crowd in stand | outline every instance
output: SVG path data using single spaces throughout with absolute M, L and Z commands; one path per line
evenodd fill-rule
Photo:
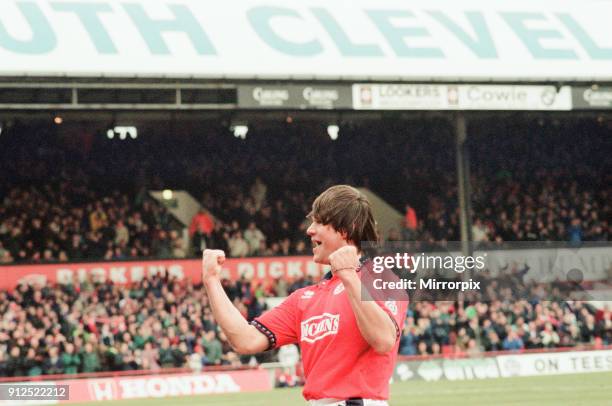
M 585 302 L 571 301 L 540 301 L 517 300 L 511 301 L 476 302 L 463 304 L 456 302 L 418 302 L 411 305 L 400 343 L 400 355 L 433 355 L 454 354 L 477 355 L 486 351 L 514 351 L 526 349 L 546 349 L 564 347 L 612 345 L 612 313 L 611 309 L 598 310 Z
M 215 323 L 202 287 L 159 275 L 146 278 L 128 287 L 85 281 L 72 285 L 45 287 L 21 285 L 13 292 L 0 291 L 0 376 L 35 376 L 43 374 L 70 374 L 108 371 L 155 370 L 162 368 L 188 368 L 194 370 L 220 365 L 238 366 L 254 362 L 250 356 L 241 357 L 232 350 L 226 338 Z M 611 309 L 597 310 L 585 302 L 544 301 L 528 300 L 477 302 L 447 302 L 415 301 L 410 305 L 399 348 L 400 355 L 459 354 L 476 355 L 484 351 L 493 351 L 564 347 L 583 345 L 612 345 L 612 313 Z M 232 282 L 226 279 L 223 284 L 231 300 L 248 321 L 267 310 L 265 297 L 282 296 L 313 282 L 312 280 L 280 281 L 273 283 L 252 283 L 243 279 Z M 259 355 L 257 361 L 270 360 L 273 354 Z
M 148 257 L 185 257 L 186 253 L 179 232 L 171 227 L 171 219 L 166 209 L 145 199 L 140 205 L 130 201 L 125 194 L 116 193 L 102 197 L 84 189 L 75 189 L 69 182 L 62 182 L 57 189 L 50 185 L 45 186 L 40 190 L 33 188 L 27 189 L 15 188 L 8 193 L 0 210 L 0 263 L 21 262 L 62 262 L 94 259 L 107 260 L 121 260 Z M 84 204 L 72 203 L 81 198 Z M 83 196 L 77 196 L 82 191 Z
M 470 138 L 470 153 L 472 162 L 471 191 L 474 220 L 472 235 L 474 241 L 502 242 L 507 241 L 567 241 L 577 244 L 587 241 L 608 241 L 610 236 L 612 165 L 609 155 L 612 145 L 608 128 L 594 124 L 570 125 L 566 123 L 556 122 L 552 125 L 541 122 L 508 124 L 504 122 L 489 121 L 480 125 L 475 135 Z M 436 240 L 458 241 L 458 216 L 453 179 L 448 178 L 447 193 L 441 193 L 433 197 L 421 229 L 424 240 L 428 236 Z
M 332 142 L 322 130 L 304 125 L 251 129 L 246 140 L 231 137 L 224 128 L 212 125 L 206 134 L 156 134 L 122 142 L 90 134 L 64 135 L 57 128 L 16 125 L 0 137 L 0 264 L 42 262 L 138 259 L 156 257 L 190 257 L 204 248 L 223 248 L 231 257 L 297 255 L 310 255 L 310 245 L 305 238 L 305 217 L 314 196 L 330 184 L 343 182 L 370 188 L 400 210 L 405 210 L 405 224 L 385 237 L 391 240 L 454 241 L 460 239 L 453 138 L 448 125 L 438 120 L 342 126 L 340 138 Z M 213 321 L 201 287 L 153 277 L 128 288 L 88 282 L 66 287 L 19 288 L 14 292 L 0 292 L 0 375 L 10 376 L 179 367 L 200 368 L 218 364 L 235 365 L 251 361 L 235 355 Z M 597 122 L 575 121 L 557 123 L 484 121 L 470 130 L 471 190 L 474 223 L 471 236 L 478 242 L 531 241 L 609 241 L 612 138 Z M 612 343 L 612 314 L 579 302 L 493 299 L 488 301 L 446 302 L 417 301 L 411 304 L 399 351 L 405 355 L 494 351 Z M 249 320 L 264 310 L 264 296 L 282 296 L 313 281 L 279 281 L 274 285 L 256 285 L 243 280 L 224 283 L 235 304 Z M 186 189 L 204 206 L 188 226 L 188 244 L 179 224 L 162 205 L 149 198 L 147 190 Z
M 498 275 L 486 270 L 465 275 L 457 274 L 455 280 L 466 280 L 465 276 L 479 283 L 479 289 L 469 290 L 460 295 L 448 289 L 437 290 L 416 289 L 409 292 L 411 300 L 401 338 L 399 350 L 401 355 L 459 355 L 474 356 L 486 351 L 511 351 L 574 347 L 599 347 L 612 345 L 612 306 L 606 302 L 597 307 L 591 302 L 593 298 L 582 283 L 582 272 L 576 269 L 565 278 L 544 282 L 530 274 L 530 266 L 513 263 Z
M 224 248 L 233 257 L 307 254 L 304 219 L 313 198 L 328 185 L 343 182 L 368 187 L 401 210 L 410 202 L 406 225 L 385 237 L 392 239 L 419 239 L 425 241 L 459 241 L 459 221 L 453 140 L 448 124 L 432 120 L 376 125 L 343 126 L 341 137 L 335 142 L 306 126 L 251 130 L 246 140 L 236 139 L 214 125 L 206 135 L 155 135 L 125 142 L 87 134 L 69 140 L 54 128 L 16 126 L 0 138 L 0 197 L 0 263 L 125 259 L 130 258 L 195 256 L 204 247 Z M 543 125 L 526 120 L 510 127 L 498 122 L 482 122 L 472 131 L 469 146 L 472 158 L 471 192 L 474 217 L 472 235 L 475 241 L 609 241 L 611 165 L 608 153 L 612 147 L 606 128 L 590 121 Z M 199 200 L 206 211 L 198 214 L 190 226 L 190 244 L 185 241 L 179 226 L 165 208 L 147 197 L 147 189 L 186 189 Z
M 198 370 L 208 366 L 226 365 L 237 366 L 250 361 L 250 357 L 242 358 L 232 351 L 226 338 L 216 325 L 202 287 L 159 275 L 147 278 L 128 287 L 121 287 L 108 283 L 94 283 L 90 281 L 64 286 L 36 286 L 20 285 L 14 292 L 0 291 L 0 376 L 34 376 L 44 374 L 69 374 L 107 371 L 154 370 L 161 368 L 187 368 Z M 313 281 L 300 279 L 291 282 L 283 280 L 281 284 L 252 284 L 247 280 L 224 281 L 224 286 L 230 298 L 246 319 L 250 320 L 259 315 L 267 308 L 264 297 L 285 295 Z

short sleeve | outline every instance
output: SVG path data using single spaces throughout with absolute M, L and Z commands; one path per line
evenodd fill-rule
M 370 299 L 375 301 L 389 316 L 395 325 L 396 333 L 396 339 L 400 338 L 407 312 L 409 301 L 409 296 L 405 290 L 392 289 L 388 288 L 380 289 L 376 287 L 379 280 L 387 282 L 399 282 L 399 277 L 389 269 L 385 269 L 384 272 L 373 272 L 373 261 L 367 261 L 361 268 L 362 295 L 365 292 Z
M 401 335 L 406 317 L 408 305 L 408 301 L 402 300 L 388 300 L 384 301 L 375 301 L 390 317 L 395 324 L 396 332 L 396 339 L 399 339 Z
M 299 321 L 298 310 L 298 298 L 303 292 L 302 288 L 293 293 L 279 305 L 253 320 L 251 324 L 255 327 L 268 338 L 269 344 L 268 350 L 280 347 L 287 344 L 297 343 L 298 339 L 298 325 Z

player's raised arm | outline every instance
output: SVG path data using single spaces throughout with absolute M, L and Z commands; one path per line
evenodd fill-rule
M 220 280 L 221 265 L 225 260 L 225 253 L 221 250 L 212 250 L 206 249 L 203 254 L 203 258 L 202 262 L 203 272 L 202 276 L 204 285 L 208 295 L 210 305 L 215 319 L 227 337 L 232 348 L 240 354 L 251 354 L 265 351 L 269 346 L 269 341 L 267 337 L 247 322 L 238 310 L 229 299 L 222 286 Z
M 361 283 L 357 271 L 359 263 L 359 257 L 357 248 L 352 245 L 347 245 L 339 249 L 330 255 L 329 259 L 332 266 L 332 272 L 339 277 L 345 287 L 346 292 L 357 322 L 358 327 L 362 336 L 375 351 L 382 354 L 387 353 L 393 349 L 397 339 L 399 339 L 399 332 L 391 317 L 374 301 L 363 301 L 361 295 Z

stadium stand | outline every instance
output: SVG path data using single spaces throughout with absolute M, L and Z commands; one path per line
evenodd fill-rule
M 21 285 L 13 292 L 0 291 L 0 346 L 6 351 L 0 351 L 0 376 L 9 376 L 139 370 L 157 370 L 161 368 L 200 368 L 212 365 L 239 365 L 250 362 L 250 357 L 241 358 L 233 352 L 212 318 L 203 289 L 188 282 L 180 283 L 168 277 L 157 276 L 144 279 L 128 288 L 115 286 L 111 283 L 97 284 L 87 281 L 73 285 L 53 286 L 33 286 Z M 599 310 L 583 302 L 539 301 L 535 297 L 530 300 L 477 302 L 441 302 L 417 301 L 411 305 L 401 338 L 400 355 L 424 355 L 435 354 L 476 355 L 483 351 L 491 351 L 570 347 L 584 345 L 599 346 L 612 344 L 612 310 Z M 281 294 L 277 285 L 252 284 L 247 280 L 226 281 L 224 286 L 229 296 L 245 318 L 251 320 L 267 309 L 264 298 Z M 314 282 L 310 280 L 297 280 L 290 283 L 288 293 Z
M 253 130 L 245 141 L 228 136 L 226 129 L 213 126 L 203 136 L 177 134 L 169 145 L 165 134 L 147 136 L 129 143 L 86 134 L 77 142 L 61 136 L 55 128 L 16 126 L 1 139 L 3 201 L 0 207 L 0 259 L 2 263 L 194 256 L 203 239 L 207 246 L 224 249 L 233 256 L 305 254 L 306 250 L 304 217 L 314 195 L 329 184 L 343 182 L 371 188 L 400 209 L 408 202 L 414 208 L 418 221 L 416 237 L 423 241 L 458 241 L 459 233 L 452 139 L 443 122 L 388 123 L 383 129 L 365 124 L 346 128 L 336 143 L 323 136 L 310 136 L 308 127 L 291 126 Z M 472 231 L 475 241 L 609 241 L 610 198 L 610 162 L 606 154 L 612 141 L 596 123 L 576 121 L 553 124 L 526 121 L 509 128 L 488 120 L 475 128 L 470 147 L 474 164 L 472 180 L 474 223 Z M 165 209 L 147 200 L 147 189 L 188 189 L 217 220 L 212 230 L 197 234 L 191 249 L 185 251 L 178 229 Z M 377 142 L 372 144 L 370 135 L 376 134 Z M 398 231 L 390 239 L 403 238 Z M 586 142 L 573 142 L 576 135 Z M 293 151 L 311 151 L 301 156 Z M 395 187 L 399 178 L 403 187 Z
M 126 143 L 87 133 L 76 140 L 63 136 L 56 126 L 15 124 L 0 139 L 0 263 L 17 263 L 195 256 L 201 244 L 226 250 L 232 256 L 272 256 L 309 254 L 304 218 L 313 197 L 328 184 L 344 182 L 369 187 L 399 209 L 409 203 L 413 211 L 405 230 L 398 230 L 390 239 L 413 237 L 430 242 L 459 240 L 453 141 L 447 125 L 440 120 L 344 125 L 341 137 L 334 142 L 305 125 L 253 128 L 245 141 L 230 136 L 224 127 L 212 124 L 206 134 L 177 134 L 169 141 L 168 134 L 151 134 Z M 13 292 L 0 291 L 0 375 L 9 376 L 239 364 L 250 361 L 237 356 L 214 324 L 201 287 L 153 277 L 127 288 L 88 282 L 70 286 L 19 287 Z M 475 220 L 472 232 L 476 241 L 609 241 L 610 195 L 610 137 L 593 121 L 544 122 L 523 120 L 512 125 L 485 120 L 471 130 L 473 212 Z M 612 316 L 610 310 L 598 310 L 581 302 L 539 302 L 535 299 L 506 303 L 502 301 L 451 303 L 421 301 L 411 305 L 399 348 L 402 355 L 471 354 L 488 351 L 612 344 Z M 178 226 L 166 209 L 147 198 L 147 189 L 188 189 L 207 209 L 194 220 L 190 235 L 197 243 L 185 251 Z M 283 281 L 277 286 L 252 286 L 248 280 L 226 281 L 226 290 L 248 320 L 265 311 L 263 297 L 283 295 L 314 281 Z
M 417 302 L 411 306 L 401 340 L 400 355 L 459 354 L 476 355 L 483 351 L 506 351 L 511 350 L 571 347 L 587 344 L 599 346 L 611 344 L 612 335 L 612 322 L 610 310 L 600 311 L 585 303 L 578 302 L 522 300 L 510 303 L 502 301 L 466 303 L 464 307 L 451 302 Z
M 202 286 L 193 286 L 190 282 L 180 283 L 170 277 L 153 276 L 127 288 L 106 284 L 97 284 L 87 281 L 73 285 L 43 286 L 20 285 L 14 292 L 0 291 L 0 348 L 0 376 L 89 373 L 102 371 L 155 370 L 162 368 L 190 368 L 219 365 L 241 365 L 241 359 L 234 353 L 213 319 Z M 253 285 L 247 280 L 226 281 L 224 285 L 229 297 L 249 321 L 266 309 L 265 297 L 277 296 L 276 286 Z M 285 288 L 290 292 L 313 282 L 312 280 L 294 280 Z

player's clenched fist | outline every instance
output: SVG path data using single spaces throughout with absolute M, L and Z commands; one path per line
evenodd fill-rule
M 205 249 L 203 253 L 203 257 L 202 264 L 203 272 L 202 276 L 203 280 L 219 276 L 221 271 L 221 266 L 225 260 L 225 254 L 223 250 L 219 250 Z
M 352 245 L 348 245 L 338 249 L 329 256 L 330 264 L 332 268 L 332 272 L 339 276 L 341 278 L 355 272 L 359 265 L 359 255 L 356 247 Z

